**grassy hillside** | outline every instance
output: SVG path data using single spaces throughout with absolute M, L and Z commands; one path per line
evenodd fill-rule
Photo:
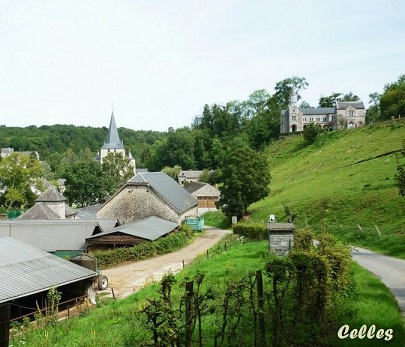
M 250 209 L 252 219 L 265 222 L 270 214 L 275 214 L 277 222 L 287 221 L 285 206 L 296 216 L 294 223 L 298 226 L 311 226 L 316 232 L 326 228 L 342 239 L 353 244 L 362 245 L 389 254 L 405 258 L 405 198 L 399 196 L 394 180 L 397 162 L 396 156 L 401 162 L 405 162 L 399 153 L 386 155 L 382 154 L 400 149 L 405 138 L 405 121 L 386 122 L 350 130 L 326 133 L 319 136 L 314 144 L 306 145 L 301 135 L 288 137 L 269 146 L 268 153 L 272 178 L 270 195 L 265 199 L 252 205 Z

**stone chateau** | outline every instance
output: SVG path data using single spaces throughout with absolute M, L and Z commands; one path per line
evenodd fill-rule
M 283 134 L 298 132 L 302 132 L 309 123 L 314 123 L 323 129 L 330 130 L 335 130 L 348 129 L 363 126 L 365 125 L 365 119 L 366 111 L 362 101 L 336 102 L 335 107 L 303 108 L 298 107 L 295 91 L 293 91 L 289 108 L 281 113 L 281 118 L 280 133 Z

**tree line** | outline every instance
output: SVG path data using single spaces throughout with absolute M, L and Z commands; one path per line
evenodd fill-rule
M 281 112 L 289 106 L 292 90 L 296 93 L 297 100 L 302 108 L 311 107 L 301 96 L 302 91 L 307 88 L 308 83 L 304 77 L 292 76 L 276 83 L 273 95 L 264 89 L 256 90 L 244 101 L 233 100 L 223 104 L 204 105 L 202 113 L 194 117 L 190 125 L 179 129 L 169 128 L 167 132 L 147 131 L 136 131 L 124 128 L 119 128 L 120 137 L 136 159 L 137 168 L 147 168 L 151 171 L 159 171 L 165 168 L 180 167 L 184 170 L 192 169 L 196 170 L 211 169 L 216 170 L 216 174 L 210 178 L 211 183 L 229 181 L 229 167 L 235 166 L 231 159 L 246 166 L 255 165 L 259 162 L 265 162 L 264 156 L 260 154 L 271 142 L 279 138 Z M 107 127 L 97 128 L 59 124 L 50 126 L 46 125 L 38 127 L 32 125 L 24 128 L 0 126 L 0 148 L 12 147 L 16 151 L 38 151 L 41 161 L 41 170 L 32 170 L 28 177 L 33 178 L 34 173 L 49 180 L 60 178 L 67 178 L 67 196 L 71 203 L 75 201 L 82 205 L 103 201 L 130 176 L 125 158 L 109 158 L 103 168 L 93 161 L 107 135 Z M 397 81 L 386 85 L 382 94 L 374 93 L 370 94 L 371 105 L 367 112 L 367 122 L 389 119 L 405 113 L 405 75 L 401 75 Z M 7 169 L 0 177 L 0 185 L 7 187 L 10 199 L 6 202 L 11 206 L 18 205 L 31 206 L 33 196 L 9 190 L 17 184 L 7 180 Z M 320 96 L 318 107 L 332 107 L 336 101 L 359 100 L 358 96 L 352 93 L 333 92 L 328 96 Z M 243 199 L 251 187 L 243 187 L 242 199 L 235 199 L 234 191 L 227 193 L 225 185 L 224 195 L 232 196 L 232 201 L 223 202 L 227 206 L 234 206 L 234 213 L 239 216 L 247 209 L 246 204 L 252 202 Z M 259 170 L 250 170 L 246 177 L 239 176 L 239 180 L 264 183 L 254 175 L 264 176 L 260 170 L 267 168 L 266 164 Z M 309 143 L 316 134 L 309 133 L 307 139 Z M 0 163 L 0 171 L 7 162 L 4 158 Z M 14 170 L 16 163 L 21 159 L 14 158 Z M 268 194 L 268 190 L 257 195 Z M 27 191 L 28 181 L 23 191 Z M 271 177 L 266 177 L 268 184 Z M 5 206 L 3 195 L 2 205 Z M 235 185 L 236 181 L 228 184 Z

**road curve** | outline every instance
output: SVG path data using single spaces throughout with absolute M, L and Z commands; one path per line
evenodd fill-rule
M 360 265 L 376 275 L 391 291 L 397 300 L 403 316 L 405 319 L 405 260 L 383 255 L 358 247 L 354 247 L 352 253 L 353 260 L 354 260 Z
M 224 237 L 232 232 L 230 231 L 207 227 L 204 231 L 202 235 L 197 237 L 192 243 L 177 251 L 145 260 L 130 262 L 103 270 L 102 273 L 108 277 L 110 290 L 113 289 L 115 298 L 123 298 L 139 290 L 148 284 L 154 281 L 160 281 L 163 275 L 169 272 L 176 273 L 182 270 L 183 266 L 193 261 L 198 255 L 203 254 L 217 243 Z

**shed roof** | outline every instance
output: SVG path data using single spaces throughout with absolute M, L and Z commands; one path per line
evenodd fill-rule
M 95 272 L 43 251 L 25 243 L 10 237 L 0 238 L 0 277 L 2 281 L 0 288 L 0 303 L 7 302 L 12 300 L 48 290 L 53 287 L 57 287 L 79 281 L 85 279 L 95 277 Z
M 0 237 L 13 237 L 13 238 L 34 246 L 45 251 L 51 251 L 64 250 L 68 251 L 85 249 L 85 239 L 91 236 L 99 230 L 103 231 L 102 225 L 107 229 L 115 226 L 117 220 L 71 220 L 67 219 L 51 220 L 23 220 L 17 219 L 9 221 L 0 221 Z
M 127 185 L 144 185 L 149 186 L 170 205 L 179 213 L 182 213 L 198 205 L 198 200 L 195 198 L 180 185 L 169 176 L 163 172 L 146 172 L 142 173 L 139 173 L 132 178 L 127 182 Z
M 194 196 L 197 197 L 201 196 L 208 197 L 206 196 L 215 197 L 219 197 L 220 195 L 220 191 L 211 185 L 207 183 L 199 182 L 192 182 L 184 186 L 185 191 L 186 190 Z
M 144 239 L 152 241 L 161 237 L 169 233 L 175 229 L 179 226 L 178 224 L 170 221 L 165 220 L 155 216 L 152 216 L 145 219 L 125 224 L 121 226 L 116 227 L 111 230 L 103 232 L 88 238 L 85 240 L 93 239 L 116 233 L 120 233 Z

